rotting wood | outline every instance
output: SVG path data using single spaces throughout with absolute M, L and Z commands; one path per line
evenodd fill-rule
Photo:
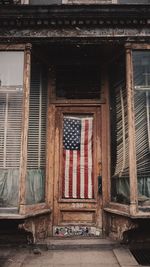
M 47 205 L 46 203 L 37 203 L 39 204 L 26 205 L 25 208 L 25 214 L 32 214 L 33 213 L 34 215 L 34 212 L 37 212 L 41 210 L 48 210 L 49 209 L 50 210 Z
M 139 50 L 140 49 L 144 50 L 149 49 L 150 49 L 150 44 L 146 43 L 126 43 L 125 47 L 129 49 Z
M 55 125 L 55 137 L 54 142 L 55 146 L 54 163 L 54 196 L 54 200 L 53 198 L 54 204 L 54 214 L 53 223 L 54 225 L 58 225 L 59 212 L 58 208 L 59 190 L 59 183 L 60 179 L 59 175 L 60 169 L 60 161 L 59 157 L 60 143 L 60 117 L 61 115 L 59 111 L 60 110 L 56 111 L 56 115 L 55 120 L 56 124 Z
M 132 58 L 131 51 L 130 49 L 126 47 L 126 74 L 127 94 L 128 114 L 128 133 L 129 139 L 128 137 L 129 147 L 129 165 L 130 185 L 130 214 L 133 215 L 137 212 L 137 199 L 138 195 L 137 188 L 137 180 L 136 161 L 136 157 L 135 138 L 135 134 L 134 115 L 134 109 L 133 102 L 134 98 L 133 93 L 133 79 L 132 72 L 133 74 L 132 62 Z
M 23 51 L 26 49 L 26 45 L 24 44 L 0 44 L 0 50 L 9 51 L 19 51 L 23 50 Z
M 26 47 L 25 51 L 24 66 L 24 84 L 23 89 L 24 87 L 24 97 L 23 102 L 24 100 L 23 111 L 22 137 L 21 150 L 20 168 L 20 172 L 19 191 L 19 203 L 20 207 L 19 208 L 19 212 L 20 214 L 24 214 L 25 213 L 26 195 L 26 177 L 27 157 L 27 150 L 28 132 L 29 112 L 29 105 L 30 85 L 30 78 L 31 58 L 31 44 L 27 44 Z
M 110 193 L 110 188 L 111 184 L 110 177 L 110 146 L 109 148 L 110 142 L 110 135 L 109 116 L 110 116 L 109 111 L 109 89 L 107 71 L 107 67 L 106 65 L 104 69 L 103 67 L 103 84 L 102 89 L 104 96 L 105 99 L 107 100 L 105 105 L 102 105 L 102 147 L 101 145 L 102 153 L 102 182 L 103 186 L 102 191 L 102 201 L 103 211 L 102 218 L 103 232 L 106 233 L 108 232 L 108 219 L 106 213 L 104 212 L 104 208 L 107 206 L 110 201 L 111 198 Z
M 97 130 L 96 137 L 96 145 L 95 150 L 97 155 L 96 162 L 97 163 L 98 163 L 96 167 L 96 173 L 97 177 L 95 187 L 97 189 L 95 193 L 96 193 L 97 205 L 96 218 L 97 216 L 96 222 L 98 227 L 102 228 L 103 227 L 102 222 L 102 193 L 101 195 L 98 189 L 98 176 L 102 176 L 102 170 L 103 166 L 102 157 L 102 122 L 101 107 L 99 108 L 97 108 L 96 115 L 96 132 Z M 102 188 L 103 186 L 103 177 L 102 179 Z
M 129 214 L 129 207 L 130 206 L 126 205 L 120 203 L 110 202 L 109 203 L 104 209 L 106 208 L 107 211 L 107 207 L 110 211 L 112 209 L 113 210 L 117 210 L 121 212 L 125 212 Z
M 108 97 L 108 78 L 106 73 L 107 69 L 105 69 L 107 68 L 103 69 L 103 90 L 105 93 L 105 99 L 107 99 L 106 105 L 102 105 L 102 164 L 103 162 L 102 167 L 103 185 L 103 205 L 105 206 L 110 200 L 110 190 L 109 185 L 110 187 L 110 182 L 108 179 L 108 172 L 110 167 L 111 166 L 107 164 L 110 164 L 110 151 L 108 145 L 108 138 L 109 134 L 108 129 L 109 129 L 108 124 L 109 123 L 108 118 L 109 114 Z
M 56 123 L 55 128 L 56 126 L 55 143 L 55 159 L 54 192 L 54 226 L 61 225 L 73 224 L 78 225 L 83 224 L 83 215 L 80 219 L 80 215 L 84 211 L 85 215 L 87 212 L 87 216 L 92 216 L 92 221 L 86 221 L 86 215 L 85 217 L 84 224 L 90 224 L 95 225 L 100 228 L 102 228 L 101 209 L 101 197 L 98 197 L 98 185 L 97 178 L 98 168 L 97 170 L 98 163 L 98 159 L 101 160 L 100 137 L 97 138 L 96 135 L 100 135 L 100 127 L 99 129 L 101 119 L 100 112 L 100 107 L 92 107 L 90 105 L 83 107 L 80 106 L 76 107 L 73 106 L 59 107 L 56 108 Z M 94 199 L 63 199 L 62 196 L 62 149 L 63 119 L 63 114 L 73 114 L 78 115 L 85 114 L 90 114 L 94 116 L 94 132 L 93 130 L 95 136 L 94 141 L 94 151 L 95 151 L 93 160 L 94 164 L 93 168 L 94 172 L 94 192 L 95 194 Z M 62 211 L 65 216 L 72 216 L 70 218 L 74 218 L 74 221 L 70 220 L 69 222 L 69 217 L 64 217 L 68 219 L 68 221 L 63 222 Z M 88 215 L 91 210 L 93 215 Z M 72 213 L 70 215 L 70 209 Z M 75 212 L 74 216 L 72 214 Z
M 48 123 L 47 128 L 48 126 L 47 132 L 48 136 L 47 137 L 47 186 L 46 201 L 51 209 L 53 210 L 54 208 L 54 178 L 55 178 L 54 174 L 55 168 L 54 170 L 55 154 L 55 142 L 54 144 L 55 136 L 55 106 L 53 105 L 49 105 L 48 108 Z M 50 230 L 50 234 L 52 235 L 52 231 L 53 217 L 54 213 L 52 212 L 51 216 L 51 220 L 49 226 Z

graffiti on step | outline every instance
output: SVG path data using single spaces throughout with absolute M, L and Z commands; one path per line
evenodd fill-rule
M 53 230 L 54 230 L 54 236 L 64 237 L 77 236 L 100 236 L 101 233 L 100 230 L 96 229 L 96 227 L 79 226 L 67 226 L 65 227 L 55 226 Z

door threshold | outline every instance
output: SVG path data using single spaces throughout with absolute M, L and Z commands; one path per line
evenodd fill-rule
M 41 242 L 39 242 L 35 245 L 43 248 L 45 248 L 49 250 L 72 250 L 77 249 L 75 250 L 88 249 L 92 250 L 107 249 L 112 249 L 116 248 L 121 245 L 118 242 L 103 238 L 97 237 L 92 237 L 94 238 L 88 237 L 81 237 L 63 238 L 57 237 L 59 238 L 54 237 L 50 237 Z

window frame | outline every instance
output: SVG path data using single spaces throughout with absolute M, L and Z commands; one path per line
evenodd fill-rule
M 135 143 L 136 143 L 135 129 L 135 125 L 134 106 L 134 80 L 133 63 L 133 59 L 132 52 L 135 51 L 141 50 L 146 51 L 150 50 L 150 44 L 146 44 L 146 43 L 144 44 L 130 44 L 128 45 L 128 49 L 130 49 L 130 55 L 131 59 L 130 66 L 132 75 L 131 76 L 130 81 L 132 93 L 132 100 L 131 98 L 132 104 L 132 108 L 131 112 L 133 123 L 132 121 L 133 126 L 133 130 L 134 140 L 134 161 L 132 161 L 133 166 L 134 164 L 135 171 L 135 175 L 133 179 L 133 185 L 131 186 L 136 186 L 136 188 L 132 188 L 132 189 L 131 191 L 133 195 L 134 192 L 135 205 L 135 209 L 133 213 L 133 216 L 138 218 L 139 217 L 146 217 L 144 218 L 150 217 L 150 206 L 145 212 L 145 207 L 140 207 L 138 201 L 138 192 L 137 171 L 136 152 L 136 147 Z M 148 210 L 149 208 L 149 212 Z
M 137 175 L 136 154 L 135 133 L 135 126 L 134 105 L 134 85 L 133 78 L 134 80 L 133 66 L 132 51 L 139 50 L 150 50 L 150 44 L 145 44 L 147 43 L 141 44 L 137 43 L 126 43 L 125 45 L 126 57 L 126 84 L 127 96 L 127 100 L 128 108 L 127 106 L 128 116 L 128 120 L 129 152 L 129 174 L 130 196 L 130 203 L 129 205 L 125 205 L 120 203 L 111 202 L 110 197 L 108 205 L 103 209 L 108 212 L 117 214 L 122 215 L 133 218 L 148 218 L 150 217 L 150 213 L 149 211 L 139 210 L 138 201 L 138 192 Z M 110 185 L 110 189 L 109 196 L 111 193 L 111 182 Z
M 51 68 L 49 72 L 49 79 L 48 84 L 49 82 L 50 98 L 50 104 L 61 105 L 68 105 L 73 104 L 71 105 L 86 104 L 92 104 L 94 105 L 106 103 L 106 100 L 104 92 L 102 88 L 103 87 L 102 82 L 103 84 L 102 77 L 102 73 L 101 76 L 101 84 L 99 86 L 99 91 L 100 93 L 99 98 L 95 99 L 85 98 L 86 99 L 75 98 L 77 99 L 58 98 L 56 95 L 56 83 L 55 79 L 56 75 L 56 65 L 51 65 Z M 102 72 L 100 68 L 99 66 L 100 71 Z M 98 66 L 97 67 L 98 69 Z
M 20 218 L 25 218 L 31 216 L 35 216 L 38 214 L 43 214 L 51 211 L 50 210 L 46 201 L 46 188 L 46 178 L 45 181 L 45 201 L 41 203 L 28 205 L 27 203 L 26 205 L 26 177 L 27 165 L 28 143 L 28 139 L 29 117 L 29 112 L 30 90 L 30 86 L 31 64 L 31 49 L 32 47 L 30 43 L 26 43 L 28 44 L 18 44 L 14 45 L 12 44 L 8 45 L 8 44 L 4 45 L 0 44 L 0 51 L 5 51 L 3 52 L 12 51 L 22 51 L 24 52 L 23 81 L 23 105 L 22 116 L 21 139 L 21 143 L 20 164 L 20 168 L 19 173 L 20 171 L 19 182 L 19 190 L 18 209 L 16 214 L 16 208 L 14 212 L 14 208 L 13 207 L 8 209 L 9 208 L 0 208 L 1 213 L 0 214 L 0 218 L 6 219 L 9 218 L 13 219 Z

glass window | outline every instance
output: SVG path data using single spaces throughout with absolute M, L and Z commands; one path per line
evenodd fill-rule
M 129 178 L 129 168 L 128 145 L 128 128 L 127 105 L 127 96 L 125 82 L 125 64 L 124 59 L 122 56 L 119 61 L 115 62 L 113 65 L 113 69 L 111 69 L 111 114 L 110 113 L 111 119 L 111 177 L 112 175 L 111 183 L 112 201 L 124 204 L 129 204 L 130 197 Z M 115 73 L 114 71 L 115 68 Z
M 57 66 L 56 71 L 56 98 L 59 99 L 100 99 L 100 86 L 101 88 L 100 79 L 100 68 L 97 66 L 90 66 L 78 65 L 76 66 L 71 65 L 67 66 Z
M 134 85 L 134 103 L 135 125 L 136 151 L 137 176 L 138 182 L 138 195 L 139 205 L 142 206 L 150 205 L 150 51 L 148 50 L 146 51 L 133 51 L 133 63 Z
M 19 177 L 20 160 L 21 142 L 22 113 L 23 101 L 23 74 L 24 56 L 24 52 L 3 52 L 3 50 L 0 54 L 0 207 L 18 207 L 18 199 Z

